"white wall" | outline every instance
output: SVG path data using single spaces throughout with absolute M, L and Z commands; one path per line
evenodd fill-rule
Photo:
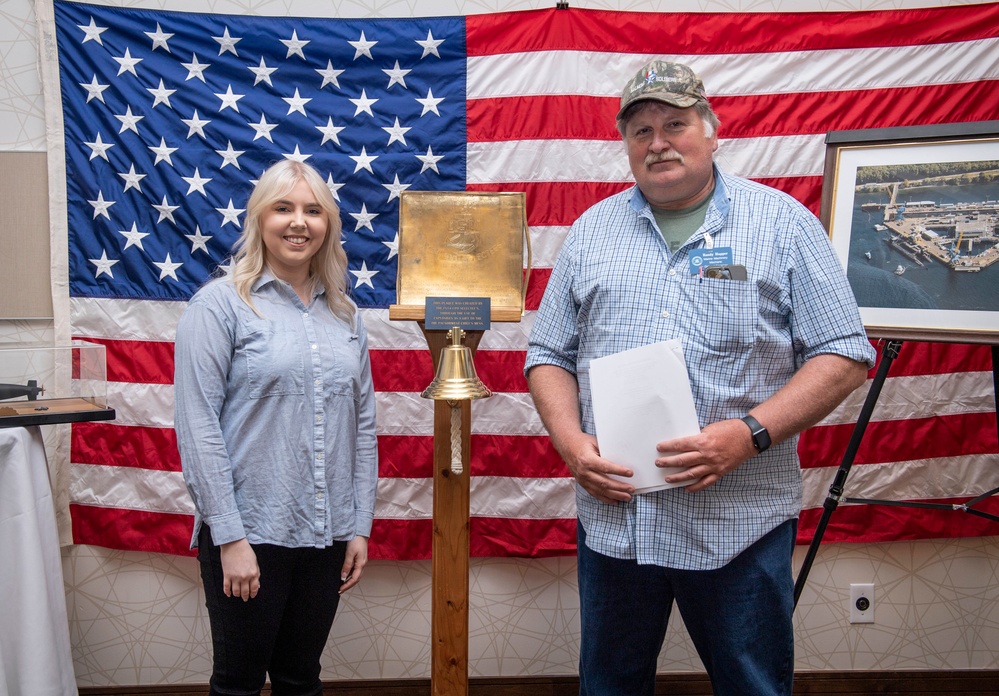
M 796 666 L 799 670 L 998 669 L 999 661 L 999 538 L 864 545 L 836 544 L 821 548 L 796 613 Z M 210 639 L 195 559 L 84 547 L 69 547 L 62 552 L 76 674 L 80 686 L 205 683 L 210 673 Z M 574 558 L 554 559 L 473 559 L 471 565 L 470 656 L 472 676 L 560 675 L 576 673 L 578 614 Z M 430 652 L 430 562 L 371 562 L 362 584 L 346 596 L 326 650 L 323 676 L 328 679 L 428 677 Z M 32 0 L 0 0 L 0 150 L 45 151 L 44 111 L 39 76 Z M 171 0 L 170 7 L 194 10 L 350 17 L 461 14 L 553 6 L 554 1 L 430 0 L 378 2 L 374 0 Z M 875 9 L 969 3 L 908 0 L 627 0 L 600 2 L 572 0 L 571 6 L 623 10 L 680 11 L 779 11 Z M 671 628 L 659 663 L 662 671 L 698 671 L 702 668 L 678 619 Z M 846 617 L 849 583 L 875 582 L 875 624 L 850 626 Z M 45 322 L 0 322 L 0 342 L 51 340 L 52 326 Z M 167 0 L 122 3 L 162 8 Z M 799 548 L 795 558 L 800 563 L 806 549 Z

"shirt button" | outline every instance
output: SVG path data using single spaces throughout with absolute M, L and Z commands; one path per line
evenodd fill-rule
M 670 269 L 669 272 L 669 277 L 670 275 L 672 277 L 677 275 L 676 269 Z
M 312 344 L 311 348 L 313 349 L 311 350 L 316 350 L 317 348 L 317 344 Z
M 314 384 L 315 386 L 319 386 L 321 384 L 321 380 L 317 378 L 317 379 L 314 380 Z
M 304 312 L 303 315 L 303 317 L 308 317 L 309 315 L 309 313 L 308 312 Z
M 670 318 L 670 313 L 666 311 L 662 311 L 664 312 L 661 312 L 661 317 L 664 318 Z

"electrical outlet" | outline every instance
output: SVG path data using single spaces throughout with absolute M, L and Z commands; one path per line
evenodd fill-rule
M 850 584 L 850 592 L 849 619 L 850 623 L 874 623 L 874 584 Z

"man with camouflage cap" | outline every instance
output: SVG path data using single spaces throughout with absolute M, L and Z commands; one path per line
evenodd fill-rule
M 657 662 L 674 600 L 712 682 L 715 695 L 791 694 L 793 659 L 791 558 L 801 503 L 801 476 L 796 451 L 797 433 L 823 418 L 864 380 L 876 357 L 863 329 L 853 294 L 819 221 L 799 203 L 783 193 L 721 171 L 713 162 L 719 124 L 697 75 L 686 65 L 657 60 L 646 65 L 625 87 L 617 120 L 637 186 L 592 205 L 573 225 L 558 256 L 532 330 L 525 368 L 534 401 L 554 445 L 575 478 L 578 519 L 578 575 L 581 609 L 580 695 L 591 696 L 653 695 Z M 655 465 L 680 471 L 663 477 L 671 488 L 639 493 L 627 482 L 632 470 L 601 457 L 595 436 L 588 366 L 594 358 L 673 338 L 681 339 L 701 430 L 698 435 L 659 442 Z

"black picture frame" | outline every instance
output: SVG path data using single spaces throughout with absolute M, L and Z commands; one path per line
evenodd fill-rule
M 999 344 L 999 120 L 956 124 L 827 132 L 826 151 L 820 216 L 853 287 L 868 335 L 872 338 L 970 343 Z

